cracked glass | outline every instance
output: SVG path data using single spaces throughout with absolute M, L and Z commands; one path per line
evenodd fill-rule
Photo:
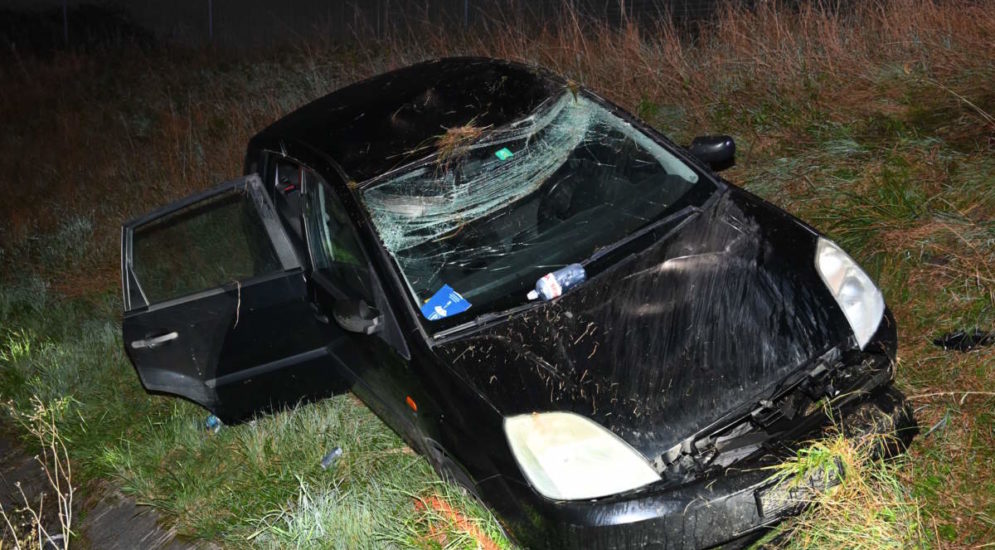
M 438 154 L 364 184 L 360 195 L 384 247 L 394 258 L 417 304 L 422 305 L 446 284 L 471 303 L 470 314 L 478 314 L 523 303 L 538 277 L 570 263 L 582 261 L 653 221 L 672 212 L 674 204 L 699 182 L 698 173 L 649 137 L 590 98 L 569 92 L 546 102 L 530 116 L 503 127 L 450 129 L 438 139 Z

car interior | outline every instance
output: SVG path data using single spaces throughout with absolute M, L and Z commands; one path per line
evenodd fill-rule
M 295 246 L 304 243 L 304 236 L 301 224 L 301 194 L 304 183 L 305 169 L 300 165 L 291 161 L 271 156 L 267 168 L 268 173 L 265 181 L 274 205 Z

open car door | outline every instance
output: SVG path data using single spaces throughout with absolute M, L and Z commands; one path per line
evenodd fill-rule
M 124 296 L 123 334 L 126 351 L 147 391 L 179 395 L 207 408 L 226 422 L 234 422 L 275 407 L 325 396 L 347 389 L 329 353 L 344 338 L 341 329 L 316 312 L 308 298 L 307 284 L 298 251 L 293 248 L 258 177 L 252 175 L 223 184 L 160 209 L 122 226 L 122 280 Z

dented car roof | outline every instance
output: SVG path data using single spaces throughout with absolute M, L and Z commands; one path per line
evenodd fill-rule
M 917 428 L 904 398 L 891 384 L 898 339 L 894 319 L 873 283 L 844 252 L 802 221 L 714 174 L 720 163 L 680 146 L 599 96 L 541 69 L 490 59 L 454 58 L 416 64 L 340 89 L 291 113 L 252 138 L 246 158 L 246 176 L 155 211 L 122 227 L 123 338 L 147 390 L 175 394 L 199 403 L 226 421 L 350 389 L 423 454 L 443 477 L 460 483 L 493 509 L 518 543 L 535 548 L 709 547 L 723 543 L 742 544 L 805 504 L 771 482 L 769 468 L 835 420 L 852 434 L 881 434 L 907 442 Z M 252 275 L 163 301 L 142 291 L 143 284 L 174 280 L 196 266 L 189 248 L 215 268 L 240 247 L 248 249 L 218 281 L 241 269 Z M 584 272 L 579 282 L 540 302 L 529 295 L 564 265 Z M 880 300 L 880 310 L 857 311 L 870 321 L 857 326 L 846 309 L 866 296 Z M 455 128 L 470 135 L 457 158 L 447 154 L 445 137 Z M 735 146 L 727 135 L 715 143 L 731 158 Z M 549 491 L 554 473 L 562 486 L 577 492 Z M 844 280 L 849 280 L 847 303 L 840 298 Z
M 498 127 L 526 116 L 567 83 L 549 72 L 513 63 L 483 58 L 451 58 L 422 63 L 371 78 L 340 89 L 293 112 L 264 130 L 260 134 L 295 140 L 317 150 L 337 163 L 346 179 L 361 182 L 417 159 L 436 153 L 437 138 L 447 129 L 469 125 L 481 128 Z

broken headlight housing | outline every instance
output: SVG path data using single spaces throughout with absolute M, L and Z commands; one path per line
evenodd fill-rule
M 660 476 L 656 473 L 643 456 L 610 431 L 590 419 L 568 412 L 549 412 L 528 414 L 505 418 L 504 426 L 506 434 L 514 455 L 521 469 L 534 488 L 545 497 L 557 500 L 572 500 L 594 498 L 624 492 L 659 480 Z
M 882 295 L 866 273 L 858 266 L 856 262 L 837 245 L 830 240 L 820 237 L 818 241 L 816 256 L 816 267 L 822 279 L 839 305 L 847 319 L 855 335 L 860 348 L 863 349 L 877 329 L 882 319 L 885 307 Z

